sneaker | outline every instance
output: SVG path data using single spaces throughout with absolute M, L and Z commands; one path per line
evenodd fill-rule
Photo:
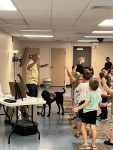
M 95 147 L 91 147 L 92 150 L 97 150 L 97 149 L 96 145 Z
M 103 121 L 107 121 L 109 119 L 107 118 L 102 117 L 98 120 Z
M 86 149 L 87 150 L 91 148 L 90 145 L 83 145 L 78 148 L 82 150 L 83 148 L 83 150 Z
M 97 116 L 96 119 L 98 120 L 102 118 L 101 114 Z
M 97 116 L 97 118 L 101 118 L 103 116 L 101 114 Z
M 70 118 L 70 120 L 75 120 L 76 119 L 75 115 L 74 117 Z
M 113 143 L 110 142 L 110 140 L 106 140 L 105 139 L 104 144 L 113 146 Z

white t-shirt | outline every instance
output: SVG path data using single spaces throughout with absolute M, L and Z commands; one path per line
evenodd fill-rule
M 110 77 L 110 85 L 113 86 L 113 75 L 109 75 Z
M 89 82 L 84 82 L 86 83 L 81 83 L 75 88 L 75 92 L 78 91 L 80 95 L 79 99 L 79 103 L 84 100 L 86 100 L 86 96 L 89 91 Z
M 90 91 L 89 84 L 89 82 L 84 82 L 86 83 L 81 83 L 76 87 L 74 92 L 79 92 L 79 102 L 78 103 L 82 102 L 80 101 L 86 100 L 87 96 L 87 95 Z M 103 93 L 101 89 L 100 88 L 99 86 L 98 89 L 96 91 L 100 94 L 102 94 Z

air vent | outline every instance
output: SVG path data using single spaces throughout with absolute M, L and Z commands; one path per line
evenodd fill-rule
M 87 34 L 84 32 L 76 32 L 76 34 L 81 35 Z
M 112 10 L 113 8 L 112 6 L 91 6 L 91 9 L 94 10 Z

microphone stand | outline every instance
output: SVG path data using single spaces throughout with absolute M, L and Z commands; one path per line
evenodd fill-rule
M 23 99 L 21 91 L 19 86 L 17 82 L 16 81 L 15 79 L 15 100 L 19 99 L 18 98 L 22 99 L 23 102 Z
M 21 62 L 21 58 L 20 60 L 16 55 L 16 53 L 14 53 L 14 55 L 12 59 L 12 61 L 14 64 L 14 82 L 16 78 L 16 72 L 15 74 L 16 70 L 16 62 Z

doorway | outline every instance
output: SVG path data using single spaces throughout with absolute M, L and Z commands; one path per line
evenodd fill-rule
M 91 51 L 92 51 L 91 47 L 86 47 L 82 46 L 84 47 L 81 46 L 79 47 L 73 47 L 73 64 L 75 65 L 79 64 L 79 60 L 81 60 L 83 62 L 83 66 L 86 67 L 90 67 L 91 65 Z
M 51 85 L 54 86 L 65 86 L 65 64 L 66 50 L 65 48 L 52 48 L 51 51 Z

